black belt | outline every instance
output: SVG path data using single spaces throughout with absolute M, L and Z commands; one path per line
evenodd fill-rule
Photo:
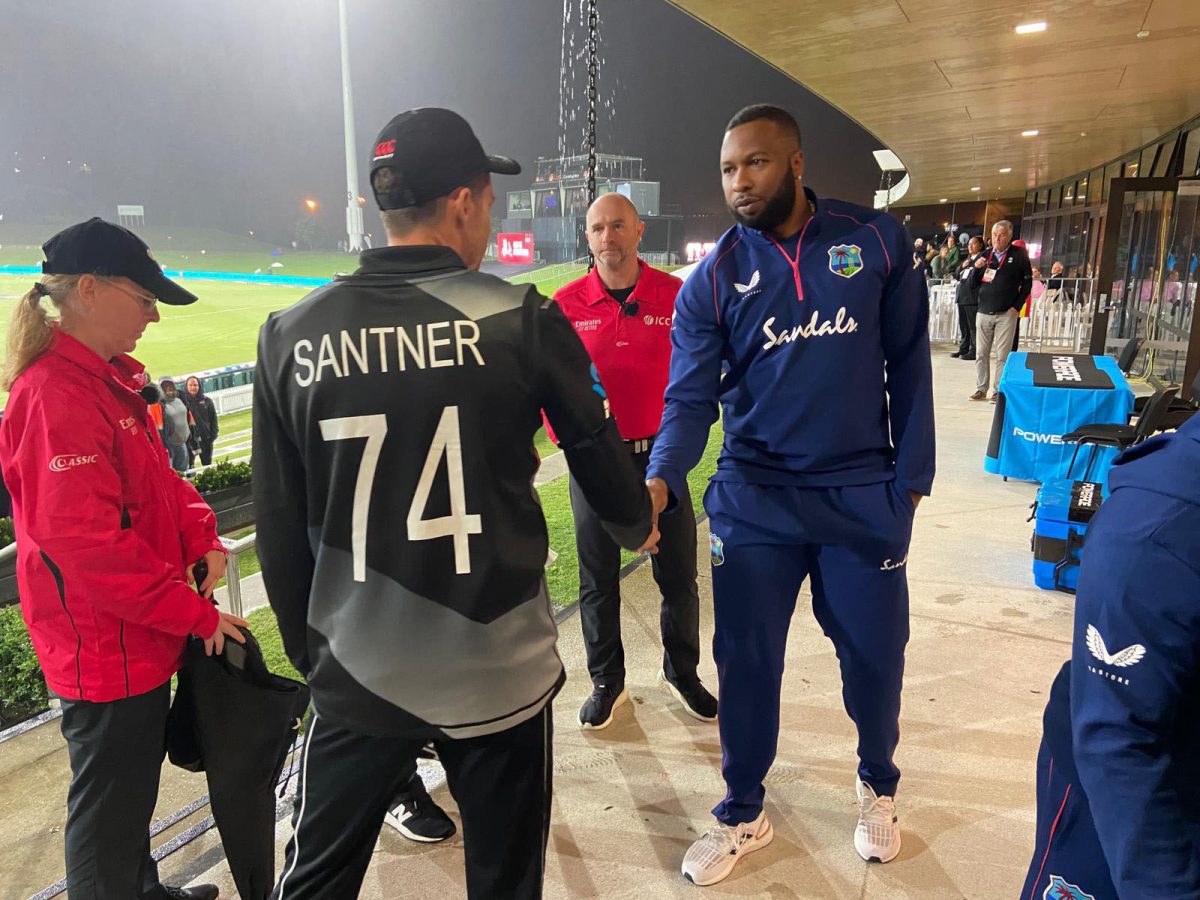
M 633 453 L 639 453 L 648 452 L 651 448 L 654 442 L 656 436 L 652 436 L 647 438 L 636 440 L 629 440 L 623 441 Z

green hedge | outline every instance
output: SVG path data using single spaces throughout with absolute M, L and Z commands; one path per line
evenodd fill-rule
M 0 607 L 0 728 L 5 728 L 47 709 L 49 698 L 47 688 L 18 606 Z
M 15 541 L 15 534 L 13 521 L 11 517 L 0 517 L 0 547 L 7 546 Z
M 250 483 L 252 479 L 251 463 L 245 461 L 241 462 L 234 462 L 223 460 L 196 473 L 191 479 L 193 484 L 200 493 L 204 493 Z

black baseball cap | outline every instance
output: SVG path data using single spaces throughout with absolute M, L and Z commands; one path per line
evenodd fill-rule
M 387 168 L 394 172 L 395 182 L 391 189 L 384 193 L 374 192 L 380 210 L 409 208 L 446 195 L 484 172 L 516 176 L 521 170 L 519 163 L 508 157 L 487 155 L 466 120 L 451 110 L 430 107 L 408 110 L 393 118 L 380 133 L 374 145 L 370 169 L 372 180 L 375 172 Z
M 41 247 L 47 259 L 42 264 L 43 274 L 83 275 L 92 274 L 107 277 L 125 277 L 136 283 L 164 303 L 171 305 L 187 305 L 197 301 L 197 296 L 165 277 L 146 243 L 131 230 L 95 217 L 84 222 L 68 227 L 51 238 Z

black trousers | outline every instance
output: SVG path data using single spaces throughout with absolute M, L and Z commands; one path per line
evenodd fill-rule
M 411 775 L 414 761 L 425 740 L 363 735 L 329 724 L 315 714 L 309 723 L 293 820 L 293 833 L 287 845 L 285 863 L 272 900 L 347 900 L 357 897 L 390 802 Z M 549 702 L 536 716 L 506 731 L 482 737 L 434 742 L 461 815 L 465 855 L 467 895 L 472 900 L 540 900 L 542 888 L 552 795 L 552 714 Z M 409 895 L 398 885 L 395 896 Z
M 959 304 L 958 309 L 959 323 L 961 335 L 959 349 L 960 356 L 976 356 L 976 316 L 978 312 L 978 304 L 963 305 Z
M 580 581 L 580 615 L 590 675 L 594 682 L 625 680 L 625 663 L 620 624 L 620 548 L 607 533 L 572 476 L 569 491 L 574 519 Z M 651 557 L 653 576 L 662 594 L 660 625 L 664 649 L 663 670 L 672 681 L 695 679 L 699 660 L 699 618 L 696 573 L 696 523 L 690 495 L 679 496 L 677 510 L 658 519 L 661 536 L 658 554 Z M 633 454 L 634 461 L 643 477 L 649 460 L 649 452 Z
M 198 457 L 202 465 L 211 465 L 213 454 L 213 439 L 205 437 L 197 437 L 195 440 L 195 446 L 194 455 Z
M 165 730 L 170 701 L 170 682 L 144 694 L 109 702 L 62 700 L 61 730 L 68 746 L 72 777 L 68 792 L 65 843 L 67 894 L 70 900 L 129 900 L 133 898 L 155 898 L 162 894 L 157 867 L 150 854 L 149 828 L 157 799 L 161 767 L 165 752 Z

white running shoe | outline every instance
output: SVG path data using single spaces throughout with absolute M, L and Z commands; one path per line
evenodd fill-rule
M 764 811 L 754 821 L 731 826 L 718 822 L 705 836 L 694 842 L 685 855 L 681 869 L 683 876 L 696 885 L 707 886 L 719 882 L 726 878 L 740 859 L 750 853 L 766 846 L 773 840 L 773 829 Z
M 901 847 L 901 836 L 895 809 L 894 797 L 888 796 L 877 796 L 869 785 L 858 778 L 856 787 L 860 808 L 860 814 L 854 837 L 855 849 L 864 861 L 886 863 L 897 857 Z

